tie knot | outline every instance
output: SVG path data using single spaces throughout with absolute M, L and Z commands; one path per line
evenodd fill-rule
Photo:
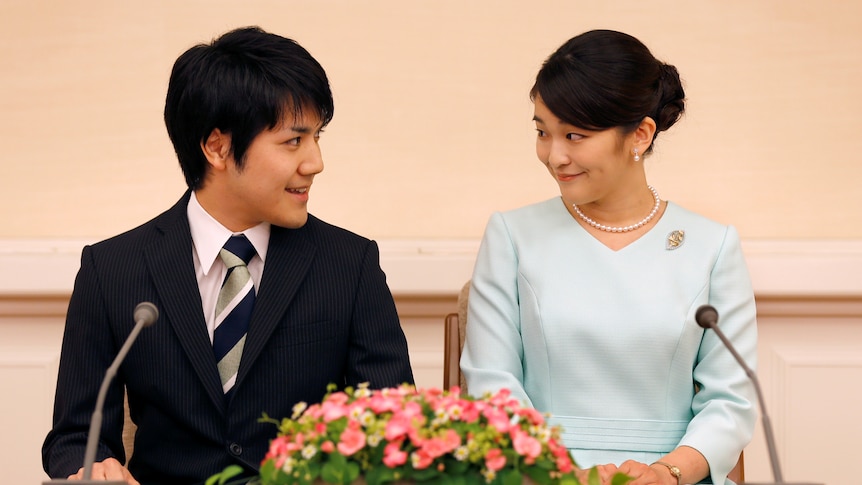
M 233 262 L 226 260 L 224 252 L 226 251 L 232 255 L 241 260 L 246 266 L 256 253 L 254 246 L 251 243 L 242 233 L 241 235 L 233 236 L 226 242 L 221 253 L 222 258 L 229 267 L 233 267 L 240 263 L 235 261 Z

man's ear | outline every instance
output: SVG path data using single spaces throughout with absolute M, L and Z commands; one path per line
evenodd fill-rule
M 228 133 L 224 133 L 216 127 L 201 144 L 201 148 L 204 155 L 207 159 L 211 167 L 216 170 L 224 170 L 227 166 L 227 161 L 231 154 L 231 135 Z

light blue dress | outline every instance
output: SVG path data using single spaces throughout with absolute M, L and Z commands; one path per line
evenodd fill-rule
M 697 449 L 708 460 L 713 484 L 732 484 L 726 476 L 751 438 L 756 418 L 756 394 L 747 376 L 713 331 L 704 331 L 693 319 L 698 307 L 707 303 L 718 309 L 719 325 L 751 368 L 755 368 L 757 339 L 755 305 L 750 279 L 735 229 L 711 221 L 669 202 L 660 220 L 642 237 L 617 252 L 603 245 L 573 219 L 559 196 L 547 201 L 491 216 L 476 261 L 469 299 L 466 340 L 461 365 L 470 394 L 477 395 L 507 387 L 523 402 L 551 415 L 550 422 L 563 428 L 563 439 L 580 467 L 622 462 L 630 458 L 650 464 L 682 444 Z M 668 243 L 675 231 L 683 232 L 681 245 Z

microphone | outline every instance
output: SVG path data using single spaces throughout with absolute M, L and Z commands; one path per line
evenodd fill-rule
M 750 368 L 717 324 L 718 318 L 718 311 L 710 305 L 701 305 L 695 313 L 695 319 L 699 326 L 705 329 L 712 329 L 745 372 L 755 388 L 761 411 L 761 419 L 767 444 L 774 480 L 773 484 L 780 484 L 793 485 L 784 481 L 779 463 L 771 422 L 767 413 L 761 387 L 756 375 Z M 820 485 L 818 484 L 798 483 L 795 485 Z M 757 485 L 746 481 L 750 485 Z M 773 485 L 771 484 L 760 484 L 764 485 Z
M 108 388 L 122 362 L 142 329 L 155 323 L 159 315 L 157 307 L 149 302 L 141 302 L 136 306 L 133 314 L 135 325 L 106 372 L 99 391 L 95 408 L 91 420 L 85 452 L 83 465 L 84 471 L 82 480 L 56 479 L 44 482 L 43 485 L 62 483 L 73 483 L 77 485 L 126 485 L 124 481 L 92 480 L 92 470 L 98 445 L 102 421 L 102 412 Z

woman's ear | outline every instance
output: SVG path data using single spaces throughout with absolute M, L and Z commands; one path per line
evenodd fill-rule
M 231 154 L 231 134 L 220 132 L 220 129 L 215 128 L 204 141 L 201 142 L 201 148 L 204 155 L 213 169 L 220 170 L 224 170 L 227 165 L 227 161 Z
M 656 130 L 656 122 L 650 117 L 645 117 L 635 129 L 632 133 L 632 140 L 633 144 L 632 148 L 633 152 L 636 148 L 638 153 L 643 154 L 649 149 L 653 141 Z

